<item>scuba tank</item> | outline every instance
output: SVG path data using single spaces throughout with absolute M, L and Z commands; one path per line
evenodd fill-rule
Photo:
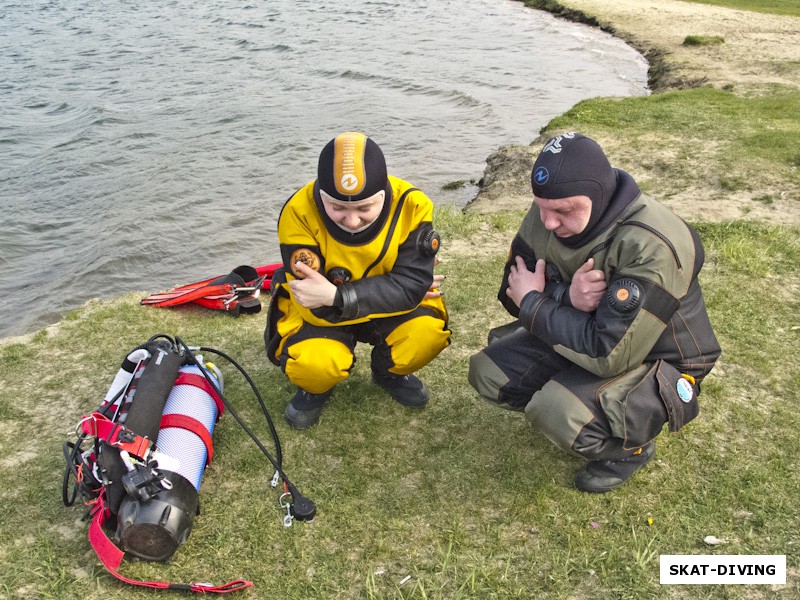
M 97 456 L 97 464 L 105 492 L 105 501 L 111 514 L 116 515 L 130 486 L 139 486 L 141 490 L 157 476 L 158 460 L 154 454 L 160 426 L 160 418 L 184 357 L 169 344 L 161 340 L 151 341 L 136 349 L 126 358 L 114 381 L 117 385 L 124 377 L 123 373 L 130 368 L 130 356 L 144 349 L 147 356 L 137 364 L 126 387 L 112 395 L 114 383 L 105 398 L 112 396 L 98 411 L 105 419 L 125 428 L 121 436 L 117 435 L 112 439 L 102 439 Z M 150 485 L 149 496 L 153 496 L 160 491 Z M 109 419 L 106 412 L 113 407 L 113 416 Z M 124 390 L 128 390 L 124 397 L 119 396 Z M 142 499 L 146 499 L 144 494 L 138 494 Z M 135 447 L 130 445 L 138 441 Z
M 124 583 L 159 589 L 177 589 L 205 593 L 227 593 L 253 586 L 251 581 L 235 580 L 220 586 L 204 583 L 182 584 L 138 581 L 126 578 L 117 571 L 126 553 L 149 561 L 167 561 L 188 538 L 195 518 L 199 511 L 199 490 L 205 469 L 213 456 L 212 433 L 225 408 L 234 417 L 276 469 L 272 485 L 284 482 L 279 505 L 289 511 L 282 522 L 289 527 L 293 519 L 308 521 L 314 518 L 317 508 L 311 500 L 303 496 L 283 472 L 281 447 L 273 422 L 253 381 L 236 361 L 220 351 L 204 347 L 192 349 L 179 338 L 158 334 L 129 353 L 124 360 L 99 408 L 77 424 L 78 440 L 64 443 L 64 455 L 67 462 L 62 488 L 62 501 L 71 507 L 79 492 L 90 509 L 87 516 L 93 518 L 88 531 L 90 543 L 108 572 Z M 277 458 L 271 455 L 226 400 L 222 392 L 223 380 L 220 370 L 211 363 L 205 363 L 193 350 L 215 354 L 227 360 L 244 376 L 258 400 L 271 431 Z M 81 446 L 87 437 L 93 439 L 92 448 L 84 450 Z
M 118 509 L 115 537 L 126 551 L 140 558 L 153 561 L 166 561 L 189 536 L 195 515 L 199 513 L 199 491 L 203 473 L 213 454 L 211 438 L 216 423 L 224 408 L 213 389 L 209 389 L 199 367 L 195 365 L 180 366 L 177 378 L 167 397 L 161 416 L 156 443 L 158 453 L 155 459 L 158 471 L 155 475 L 158 485 L 151 485 L 152 478 L 145 473 L 144 477 L 123 477 L 126 493 Z M 221 392 L 222 388 L 221 373 L 214 367 L 206 372 Z M 129 475 L 137 472 L 137 465 L 129 463 L 130 457 L 123 457 Z

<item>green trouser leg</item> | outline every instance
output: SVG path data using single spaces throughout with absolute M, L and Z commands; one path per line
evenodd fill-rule
M 534 395 L 530 403 L 526 406 L 525 413 L 530 422 L 556 446 L 566 451 L 571 451 L 588 459 L 602 459 L 615 460 L 625 455 L 622 449 L 622 440 L 613 436 L 607 420 L 602 412 L 593 401 L 595 390 L 602 384 L 601 380 L 579 367 L 574 367 L 558 374 Z
M 615 378 L 603 379 L 575 365 L 525 330 L 518 330 L 494 341 L 482 351 L 470 357 L 469 382 L 483 398 L 497 406 L 514 410 L 524 410 L 531 423 L 559 448 L 572 452 L 591 460 L 618 460 L 629 455 L 632 450 L 623 445 L 625 399 L 629 390 L 639 382 L 648 369 L 644 366 Z

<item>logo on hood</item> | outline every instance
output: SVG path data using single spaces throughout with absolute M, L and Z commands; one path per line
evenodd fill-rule
M 542 153 L 546 152 L 550 152 L 554 154 L 559 154 L 562 150 L 561 142 L 565 139 L 574 139 L 576 132 L 569 132 L 554 137 L 550 139 L 542 149 Z
M 340 185 L 344 190 L 349 192 L 354 190 L 359 187 L 359 179 L 353 174 L 349 173 L 342 176 L 340 181 Z

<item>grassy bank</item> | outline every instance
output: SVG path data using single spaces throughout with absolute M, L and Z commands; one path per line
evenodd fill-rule
M 791 598 L 797 595 L 800 478 L 794 463 L 799 450 L 800 368 L 786 356 L 800 338 L 797 262 L 800 258 L 799 230 L 746 223 L 699 223 L 709 256 L 702 282 L 725 355 L 704 387 L 701 416 L 679 435 L 662 435 L 654 463 L 625 488 L 603 497 L 576 492 L 570 481 L 580 462 L 555 450 L 517 415 L 498 411 L 479 400 L 466 382 L 467 356 L 481 348 L 488 328 L 505 321 L 494 300 L 503 253 L 483 251 L 484 241 L 510 237 L 520 215 L 474 216 L 450 211 L 439 214 L 454 344 L 421 373 L 433 393 L 430 407 L 418 413 L 401 407 L 368 382 L 368 357 L 363 354 L 350 381 L 340 386 L 319 425 L 307 432 L 290 431 L 279 417 L 292 391 L 278 370 L 265 361 L 262 344 L 263 314 L 233 318 L 199 309 L 155 309 L 139 307 L 137 293 L 106 303 L 93 303 L 25 343 L 0 348 L 0 418 L 2 422 L 0 501 L 0 594 L 10 598 L 151 597 L 151 592 L 128 590 L 106 575 L 88 547 L 81 508 L 64 508 L 60 502 L 61 446 L 81 414 L 96 407 L 126 351 L 158 332 L 181 335 L 188 343 L 214 346 L 234 356 L 252 375 L 277 423 L 284 447 L 287 473 L 320 508 L 315 522 L 283 528 L 277 494 L 266 485 L 273 471 L 229 415 L 224 415 L 215 433 L 216 457 L 203 479 L 201 513 L 190 538 L 168 566 L 125 562 L 123 573 L 144 579 L 223 581 L 241 576 L 255 580 L 257 597 L 314 598 L 682 598 L 685 590 L 659 585 L 658 556 L 666 553 L 789 554 L 790 584 L 780 589 L 702 586 L 691 593 L 698 598 Z M 266 441 L 268 435 L 242 379 L 221 361 L 229 397 Z M 711 534 L 723 543 L 712 547 L 702 542 Z
M 582 102 L 548 124 L 547 132 L 579 130 L 600 140 L 620 167 L 639 174 L 638 180 L 644 191 L 655 195 L 668 203 L 674 198 L 694 196 L 685 201 L 692 204 L 689 215 L 703 214 L 728 217 L 745 217 L 753 211 L 767 212 L 779 203 L 800 209 L 797 191 L 800 187 L 800 118 L 800 92 L 779 89 L 767 96 L 741 97 L 730 91 L 702 87 L 695 89 L 663 93 L 645 98 L 593 99 Z
M 367 349 L 363 349 L 351 379 L 338 388 L 319 425 L 305 433 L 288 430 L 280 416 L 293 391 L 281 373 L 266 360 L 263 349 L 264 313 L 235 319 L 200 309 L 150 309 L 137 305 L 143 293 L 86 305 L 54 327 L 0 347 L 0 598 L 151 598 L 154 593 L 126 587 L 107 576 L 88 546 L 82 508 L 61 506 L 62 442 L 71 437 L 79 416 L 97 407 L 125 353 L 157 332 L 178 335 L 191 344 L 214 346 L 232 355 L 251 373 L 276 421 L 283 444 L 287 474 L 319 506 L 316 521 L 284 528 L 277 493 L 267 486 L 273 471 L 229 415 L 224 415 L 215 433 L 215 459 L 206 472 L 201 491 L 201 511 L 190 538 L 168 565 L 124 562 L 122 572 L 133 578 L 220 583 L 240 576 L 254 580 L 256 588 L 240 597 L 325 598 L 786 598 L 800 595 L 800 526 L 798 456 L 800 369 L 792 356 L 800 340 L 800 228 L 750 220 L 694 221 L 705 241 L 708 261 L 700 278 L 723 351 L 721 362 L 704 384 L 700 417 L 677 435 L 661 435 L 655 460 L 625 488 L 601 497 L 577 492 L 570 483 L 581 462 L 557 451 L 518 416 L 482 404 L 466 381 L 467 357 L 483 346 L 487 330 L 507 320 L 495 299 L 501 266 L 522 212 L 480 216 L 441 208 L 435 217 L 443 238 L 442 262 L 454 344 L 421 373 L 433 393 L 429 408 L 416 412 L 399 406 L 369 382 Z M 784 89 L 749 97 L 732 90 L 697 89 L 638 99 L 586 101 L 552 122 L 546 130 L 578 129 L 609 143 L 615 161 L 635 175 L 650 192 L 665 199 L 682 194 L 681 180 L 719 202 L 741 193 L 756 207 L 782 202 L 779 191 L 796 185 L 796 94 Z M 661 554 L 787 554 L 787 586 L 660 586 L 658 561 Z M 226 378 L 226 394 L 266 442 L 269 437 L 243 379 L 219 360 Z M 753 173 L 765 174 L 776 193 L 755 188 Z M 699 132 L 707 148 L 700 156 L 688 153 Z
M 752 0 L 684 0 L 686 1 L 707 4 L 711 4 L 724 7 L 737 9 L 792 16 L 800 16 L 800 7 L 796 0 L 763 0 L 756 2 Z
M 618 35 L 641 51 L 650 60 L 649 83 L 655 94 L 634 98 L 596 98 L 583 101 L 545 126 L 532 148 L 514 152 L 533 154 L 547 136 L 567 130 L 578 130 L 598 140 L 616 165 L 633 173 L 645 191 L 654 194 L 686 218 L 720 220 L 748 218 L 793 225 L 800 225 L 800 121 L 794 116 L 800 112 L 800 51 L 789 52 L 777 41 L 800 29 L 798 2 L 757 2 L 750 0 L 699 2 L 640 3 L 629 0 L 522 0 L 527 6 L 544 9 L 564 18 L 597 26 Z M 520 182 L 517 194 L 528 186 L 521 173 L 510 176 Z M 714 40 L 713 44 L 696 46 L 686 40 Z M 718 6 L 740 9 L 726 12 Z M 712 35 L 725 30 L 727 37 Z M 687 14 L 681 19 L 682 6 Z

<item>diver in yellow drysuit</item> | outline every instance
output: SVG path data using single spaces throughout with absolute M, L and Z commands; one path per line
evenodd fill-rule
M 284 205 L 277 225 L 283 268 L 273 276 L 272 298 L 265 335 L 268 357 L 299 388 L 284 412 L 287 423 L 297 429 L 315 425 L 335 385 L 348 377 L 355 361 L 354 352 L 357 341 L 372 344 L 371 364 L 373 381 L 400 403 L 410 407 L 425 407 L 430 395 L 426 387 L 413 373 L 428 363 L 449 344 L 448 316 L 439 287 L 442 277 L 433 273 L 439 237 L 432 225 L 433 204 L 427 196 L 404 180 L 388 175 L 382 151 L 373 140 L 356 131 L 339 134 L 325 146 L 319 157 L 318 177 L 296 192 Z

